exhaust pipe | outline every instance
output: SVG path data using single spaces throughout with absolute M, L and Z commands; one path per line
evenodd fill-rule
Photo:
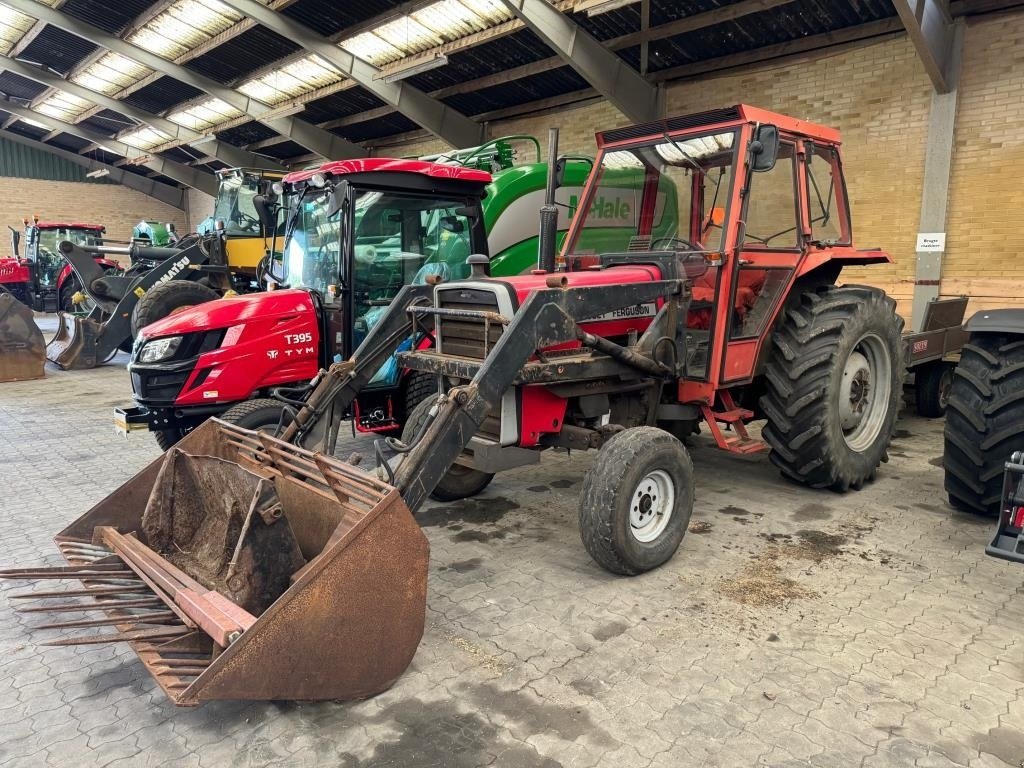
M 540 226 L 539 233 L 537 270 L 549 273 L 555 271 L 555 257 L 557 246 L 558 220 L 558 210 L 555 200 L 555 194 L 560 182 L 560 162 L 558 158 L 558 140 L 559 132 L 558 128 L 549 128 L 548 169 L 544 204 L 540 210 Z

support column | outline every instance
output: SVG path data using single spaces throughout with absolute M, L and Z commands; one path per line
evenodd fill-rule
M 930 109 L 917 243 L 917 253 L 912 311 L 912 325 L 915 330 L 920 330 L 927 304 L 939 295 L 942 261 L 944 252 L 952 156 L 955 131 L 963 44 L 966 24 L 962 18 L 954 22 L 950 54 L 945 79 L 948 89 L 944 94 L 933 90 Z

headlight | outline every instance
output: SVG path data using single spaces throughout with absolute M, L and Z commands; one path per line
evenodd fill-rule
M 171 357 L 177 350 L 182 340 L 182 336 L 172 336 L 148 341 L 143 345 L 136 361 L 143 363 L 157 362 Z

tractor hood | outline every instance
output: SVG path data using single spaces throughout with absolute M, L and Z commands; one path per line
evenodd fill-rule
M 143 328 L 141 334 L 147 339 L 213 330 L 247 323 L 258 319 L 263 322 L 287 319 L 306 313 L 313 314 L 314 308 L 310 293 L 300 289 L 283 289 L 273 291 L 234 296 L 208 302 L 181 310 Z

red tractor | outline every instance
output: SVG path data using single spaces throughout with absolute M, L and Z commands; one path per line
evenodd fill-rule
M 81 293 L 81 281 L 61 254 L 58 246 L 62 240 L 85 246 L 102 246 L 105 229 L 104 225 L 81 223 L 45 222 L 34 216 L 31 221 L 27 217 L 23 220 L 24 234 L 11 226 L 13 258 L 0 258 L 0 288 L 12 294 L 20 301 L 37 312 L 88 312 L 91 308 L 89 299 Z M 106 272 L 112 273 L 121 270 L 118 262 L 103 258 L 95 258 L 97 265 Z M 25 252 L 23 257 L 19 251 L 23 235 Z

